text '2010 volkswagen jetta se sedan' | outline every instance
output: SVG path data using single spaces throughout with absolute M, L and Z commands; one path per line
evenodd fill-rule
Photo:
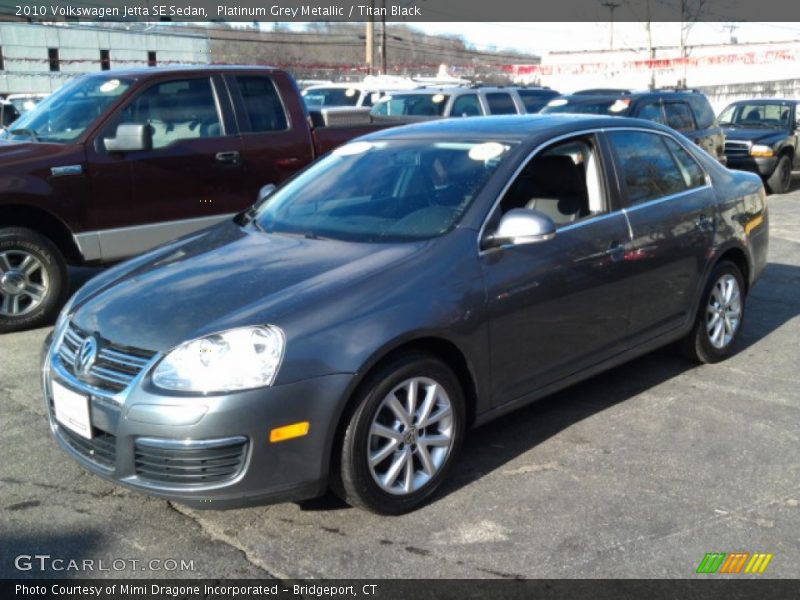
M 330 486 L 348 502 L 380 513 L 402 513 L 422 503 L 443 481 L 469 428 L 665 344 L 678 341 L 692 358 L 711 363 L 729 356 L 741 326 L 747 293 L 766 263 L 768 218 L 762 181 L 754 174 L 730 171 L 679 134 L 655 123 L 616 117 L 522 116 L 433 122 L 374 133 L 334 150 L 236 219 L 186 237 L 106 271 L 85 285 L 65 307 L 43 352 L 43 384 L 52 433 L 65 451 L 90 471 L 140 491 L 205 508 L 317 496 Z

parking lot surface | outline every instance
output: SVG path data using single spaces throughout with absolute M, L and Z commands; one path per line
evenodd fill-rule
M 762 577 L 797 577 L 800 560 L 800 250 L 800 185 L 791 194 L 770 197 L 771 239 L 769 266 L 749 297 L 738 354 L 721 365 L 696 366 L 665 349 L 608 372 L 472 432 L 445 488 L 422 509 L 402 517 L 380 517 L 347 507 L 331 496 L 312 501 L 226 511 L 197 511 L 123 489 L 85 472 L 58 449 L 50 435 L 40 394 L 38 356 L 47 328 L 0 336 L 0 577 L 85 576 L 166 577 L 177 573 L 130 566 L 132 560 L 191 560 L 193 569 L 179 573 L 183 577 L 476 577 L 525 578 L 691 577 L 706 552 L 767 552 L 775 555 Z M 123 570 L 68 572 L 15 569 L 15 556 L 39 554 L 67 560 L 129 561 Z

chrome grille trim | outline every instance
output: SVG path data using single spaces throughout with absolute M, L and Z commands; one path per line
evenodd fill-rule
M 183 440 L 140 437 L 135 442 L 135 471 L 138 479 L 156 486 L 171 486 L 177 488 L 192 488 L 229 483 L 244 472 L 250 441 L 242 435 L 228 438 L 205 440 Z
M 122 402 L 126 393 L 129 389 L 158 357 L 158 353 L 141 349 L 124 347 L 97 336 L 99 347 L 96 360 L 86 375 L 75 373 L 74 364 L 76 353 L 83 342 L 90 334 L 79 329 L 73 323 L 69 323 L 57 344 L 52 356 L 52 365 L 62 377 L 90 394 L 114 398 L 118 403 Z

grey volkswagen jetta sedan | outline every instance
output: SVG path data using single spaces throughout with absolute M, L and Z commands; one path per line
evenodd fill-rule
M 382 513 L 408 512 L 429 497 L 446 477 L 469 428 L 668 343 L 677 342 L 693 359 L 712 363 L 730 356 L 742 323 L 746 295 L 765 265 L 768 241 L 767 209 L 761 180 L 754 174 L 730 171 L 679 134 L 660 125 L 635 119 L 560 115 L 448 120 L 392 129 L 365 136 L 327 155 L 236 218 L 176 241 L 103 272 L 77 292 L 63 310 L 43 353 L 43 386 L 52 434 L 67 454 L 90 471 L 134 489 L 199 507 L 213 508 L 317 496 L 330 487 L 351 504 Z

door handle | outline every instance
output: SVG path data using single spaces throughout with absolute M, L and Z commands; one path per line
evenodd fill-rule
M 275 163 L 280 167 L 289 167 L 300 162 L 300 158 L 296 157 L 290 157 L 286 158 L 278 159 Z
M 216 161 L 225 164 L 239 165 L 240 161 L 240 153 L 237 151 L 224 151 L 216 153 L 215 157 Z
M 612 261 L 619 261 L 623 259 L 625 255 L 625 245 L 618 241 L 613 241 L 604 253 L 610 257 Z

